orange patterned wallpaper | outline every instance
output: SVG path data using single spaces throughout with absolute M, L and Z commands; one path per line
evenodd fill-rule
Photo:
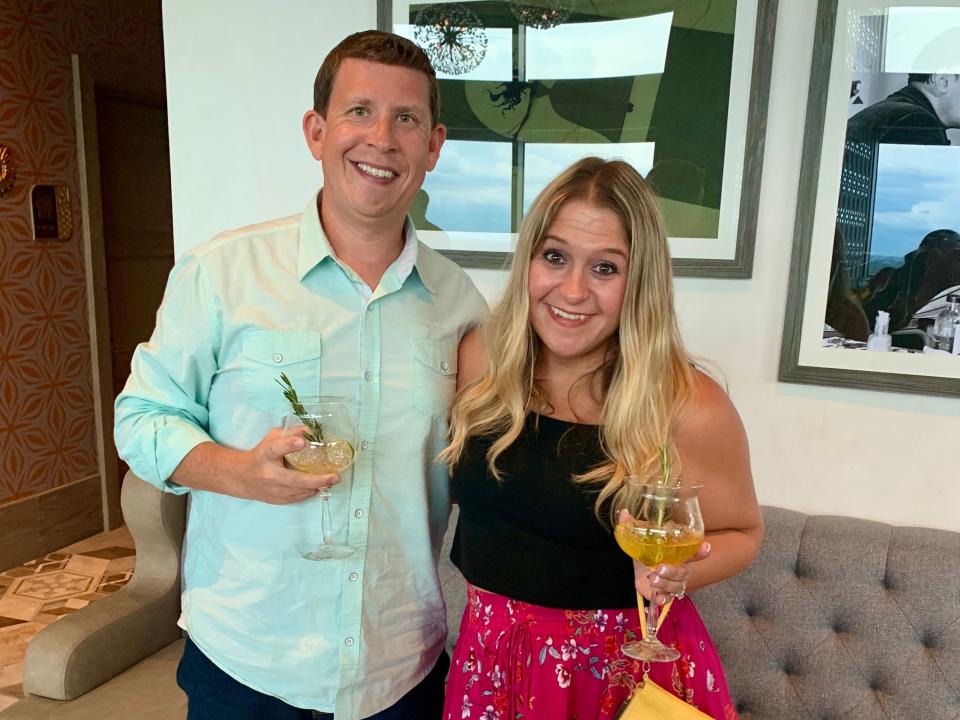
M 20 499 L 97 473 L 90 359 L 70 55 L 77 52 L 100 86 L 135 97 L 164 99 L 160 0 L 0 0 L 0 145 L 9 146 L 17 172 L 17 185 L 0 200 L 0 503 Z M 70 186 L 74 217 L 72 238 L 66 243 L 38 243 L 30 240 L 29 189 L 35 183 L 62 183 Z

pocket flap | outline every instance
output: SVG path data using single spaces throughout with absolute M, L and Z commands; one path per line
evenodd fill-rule
M 443 340 L 435 340 L 427 338 L 411 338 L 411 345 L 413 357 L 422 364 L 443 375 L 455 375 L 457 370 L 457 347 L 454 342 Z
M 242 340 L 242 352 L 246 360 L 262 364 L 282 366 L 319 358 L 321 354 L 321 337 L 319 333 L 304 331 L 276 331 L 254 330 L 244 334 Z

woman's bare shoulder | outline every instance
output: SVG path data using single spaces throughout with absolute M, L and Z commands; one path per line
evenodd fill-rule
M 457 385 L 458 389 L 465 387 L 479 378 L 487 371 L 489 363 L 485 345 L 479 328 L 474 327 L 460 341 L 458 352 Z

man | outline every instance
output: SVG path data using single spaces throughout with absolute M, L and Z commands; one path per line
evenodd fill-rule
M 908 74 L 908 85 L 878 102 L 858 112 L 848 121 L 847 140 L 853 142 L 901 144 L 950 145 L 946 132 L 948 129 L 960 127 L 960 75 L 944 73 L 927 74 Z
M 950 146 L 947 129 L 960 128 L 960 75 L 951 73 L 914 74 L 908 74 L 908 85 L 852 116 L 848 121 L 844 150 L 842 179 L 838 201 L 837 229 L 840 233 L 847 271 L 854 285 L 859 287 L 866 283 L 871 241 L 873 206 L 872 195 L 878 169 L 879 146 L 883 144 L 900 144 Z M 876 319 L 868 313 L 867 319 L 871 329 Z
M 308 148 L 324 169 L 324 186 L 302 215 L 226 233 L 182 257 L 172 272 L 151 341 L 136 349 L 130 379 L 116 403 L 116 445 L 135 473 L 166 491 L 191 494 L 185 546 L 181 624 L 190 636 L 177 676 L 188 697 L 190 719 L 271 720 L 285 718 L 439 718 L 446 667 L 444 609 L 435 564 L 450 509 L 446 470 L 432 461 L 445 442 L 446 415 L 454 393 L 458 341 L 486 308 L 482 298 L 461 269 L 420 243 L 406 215 L 446 136 L 438 120 L 438 87 L 427 56 L 408 40 L 374 30 L 350 36 L 327 56 L 315 80 L 314 105 L 302 122 Z M 303 399 L 320 394 L 342 396 L 352 403 L 360 441 L 354 468 L 332 492 L 334 528 L 356 552 L 345 560 L 308 561 L 297 552 L 298 539 L 319 521 L 319 505 L 308 500 L 337 477 L 303 474 L 283 467 L 282 456 L 304 445 L 301 437 L 283 437 L 277 426 L 290 407 L 276 381 L 284 372 Z

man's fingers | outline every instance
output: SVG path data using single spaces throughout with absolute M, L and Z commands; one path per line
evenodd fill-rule
M 264 448 L 264 453 L 267 460 L 273 462 L 281 462 L 283 457 L 292 452 L 303 449 L 307 443 L 303 437 L 296 435 L 276 439 L 272 439 L 265 443 Z
M 284 485 L 292 489 L 311 491 L 315 494 L 318 491 L 329 488 L 339 483 L 342 480 L 338 474 L 334 474 L 322 475 L 305 473 L 293 470 L 284 470 L 278 479 Z

